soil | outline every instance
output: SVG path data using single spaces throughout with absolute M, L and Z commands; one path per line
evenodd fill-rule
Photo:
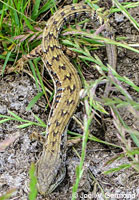
M 128 163 L 128 158 L 124 158 L 114 162 L 110 165 L 105 166 L 106 162 L 121 152 L 118 149 L 92 141 L 88 141 L 83 175 L 79 186 L 77 199 L 104 199 L 101 190 L 102 189 L 108 199 L 138 199 L 139 191 L 139 174 L 132 168 L 127 169 L 107 175 L 101 173 L 111 168 L 116 167 L 122 164 Z M 0 196 L 14 187 L 16 190 L 10 199 L 14 199 L 27 200 L 29 192 L 29 171 L 31 163 L 35 163 L 40 156 L 42 149 L 42 145 L 36 141 L 31 141 L 29 136 L 33 131 L 40 133 L 45 131 L 45 128 L 41 128 L 37 126 L 32 126 L 22 129 L 17 128 L 18 122 L 11 120 L 0 125 L 0 141 L 5 142 L 9 141 L 9 146 L 5 149 L 1 149 L 0 158 Z M 34 114 L 41 118 L 46 124 L 49 111 L 44 112 L 46 103 L 44 96 L 35 104 L 31 111 L 26 111 L 26 107 L 34 96 L 37 95 L 37 89 L 35 84 L 31 77 L 24 73 L 19 75 L 14 73 L 0 78 L 0 114 L 4 115 L 8 115 L 8 109 L 22 118 L 31 121 L 35 121 Z M 72 187 L 75 182 L 76 177 L 75 173 L 75 169 L 79 162 L 79 158 L 76 153 L 76 150 L 80 156 L 81 150 L 81 142 L 73 146 L 68 148 L 66 165 L 67 167 L 67 174 L 65 179 L 51 195 L 45 198 L 38 193 L 37 200 L 48 199 L 54 200 L 71 199 Z M 119 47 L 118 48 L 117 72 L 122 76 L 126 76 L 137 85 L 139 85 L 139 54 L 130 51 Z M 91 134 L 112 143 L 120 145 L 120 141 L 116 134 L 117 130 L 114 125 L 111 116 L 105 116 L 98 122 L 97 120 L 93 119 L 90 129 Z M 111 15 L 110 21 L 116 36 L 124 36 L 129 38 L 126 42 L 135 44 L 139 42 L 139 36 L 137 31 L 127 18 L 126 18 L 120 13 Z M 123 108 L 120 113 L 128 126 L 137 129 L 138 123 L 133 117 L 128 110 Z M 73 119 L 72 120 L 69 126 L 69 130 L 80 133 L 84 132 Z M 107 63 L 105 47 L 95 52 L 103 62 Z M 135 101 L 139 98 L 138 94 L 125 84 L 123 85 Z M 139 15 L 138 8 L 133 8 L 129 10 L 131 14 L 139 24 Z M 91 80 L 95 77 L 95 71 L 92 72 L 92 67 L 86 71 L 83 67 L 83 72 L 87 79 L 92 73 Z M 75 114 L 77 116 L 83 119 L 84 113 L 83 105 L 80 104 Z M 109 1 L 101 1 L 102 7 L 106 6 L 108 8 L 110 6 Z M 91 173 L 95 179 L 93 179 Z

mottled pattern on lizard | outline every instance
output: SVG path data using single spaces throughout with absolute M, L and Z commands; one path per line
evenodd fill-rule
M 52 78 L 54 83 L 55 89 L 55 94 L 51 111 L 50 112 L 48 120 L 48 124 L 46 132 L 46 138 L 42 154 L 37 164 L 37 171 L 36 171 L 38 182 L 38 188 L 40 193 L 44 195 L 51 192 L 61 183 L 65 176 L 65 172 L 66 144 L 66 136 L 67 132 L 66 128 L 68 124 L 70 119 L 75 111 L 79 100 L 79 93 L 81 88 L 81 84 L 80 79 L 76 70 L 69 60 L 64 54 L 58 41 L 58 36 L 64 23 L 71 20 L 75 18 L 79 15 L 91 13 L 91 10 L 89 6 L 82 4 L 73 4 L 75 5 L 66 6 L 58 11 L 48 20 L 45 28 L 43 34 L 42 45 L 32 50 L 30 54 L 19 60 L 18 64 L 22 63 L 23 64 L 25 60 L 31 58 L 41 55 L 43 62 Z

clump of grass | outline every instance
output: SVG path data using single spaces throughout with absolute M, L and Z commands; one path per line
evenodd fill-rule
M 13 121 L 17 121 L 21 123 L 21 125 L 18 125 L 17 128 L 26 128 L 26 127 L 34 125 L 46 128 L 46 125 L 38 116 L 34 115 L 35 119 L 39 122 L 37 123 L 38 122 L 34 122 L 27 120 L 23 119 L 11 111 L 9 109 L 8 113 L 12 116 L 2 115 L 0 115 L 0 118 L 3 118 L 0 120 L 0 124 L 13 120 Z

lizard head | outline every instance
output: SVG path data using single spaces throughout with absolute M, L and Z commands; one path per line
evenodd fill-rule
M 42 195 L 46 195 L 49 194 L 55 190 L 58 185 L 62 182 L 64 178 L 66 173 L 66 169 L 64 163 L 60 157 L 60 155 L 59 154 L 55 154 L 49 151 L 46 151 L 46 148 L 43 152 L 41 157 L 37 164 L 37 171 L 36 171 L 38 183 L 37 188 L 38 186 L 38 190 Z

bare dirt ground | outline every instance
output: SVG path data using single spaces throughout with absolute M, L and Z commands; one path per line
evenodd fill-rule
M 78 192 L 78 199 L 104 199 L 102 195 L 100 187 L 102 188 L 109 200 L 110 199 L 118 199 L 120 194 L 127 195 L 125 199 L 138 199 L 136 195 L 139 195 L 139 175 L 132 169 L 121 170 L 121 171 L 107 175 L 101 174 L 108 169 L 129 162 L 126 158 L 119 160 L 108 166 L 103 166 L 107 161 L 118 153 L 120 153 L 120 151 L 109 146 L 103 145 L 96 142 L 88 141 L 87 149 L 83 176 L 81 180 Z M 9 121 L 0 125 L 0 142 L 4 141 L 10 138 L 14 140 L 11 145 L 0 153 L 0 194 L 5 194 L 9 189 L 16 188 L 16 191 L 11 199 L 27 200 L 29 191 L 29 169 L 32 161 L 34 164 L 39 157 L 43 146 L 36 141 L 31 142 L 29 135 L 34 131 L 39 133 L 46 130 L 45 129 L 35 126 L 22 129 L 17 128 L 18 123 L 14 121 Z M 9 110 L 12 111 L 21 117 L 28 120 L 35 121 L 33 114 L 37 115 L 47 124 L 47 120 L 48 112 L 44 112 L 46 100 L 42 97 L 33 108 L 32 111 L 26 111 L 26 107 L 32 98 L 38 93 L 34 82 L 28 75 L 24 74 L 20 75 L 16 74 L 11 74 L 4 77 L 0 77 L 0 114 L 7 115 Z M 75 168 L 79 163 L 79 159 L 76 154 L 74 148 L 80 155 L 81 151 L 81 142 L 68 149 L 67 158 L 67 175 L 64 181 L 48 198 L 52 200 L 71 199 L 72 187 L 75 182 L 76 177 L 75 172 Z M 117 72 L 122 76 L 126 76 L 137 85 L 139 85 L 139 55 L 128 50 L 118 48 L 118 55 Z M 105 118 L 101 119 L 101 123 L 97 123 L 94 119 L 92 122 L 91 129 L 91 133 L 102 139 L 112 143 L 119 144 L 119 141 L 115 133 L 117 131 L 113 124 L 110 116 L 106 116 Z M 111 18 L 111 22 L 117 36 L 124 36 L 129 37 L 128 43 L 139 43 L 139 36 L 137 31 L 128 20 L 120 14 L 114 14 Z M 137 128 L 138 124 L 128 111 L 129 110 L 121 109 L 121 114 L 127 124 L 131 127 Z M 107 63 L 105 48 L 103 48 L 96 52 L 103 62 Z M 130 8 L 130 13 L 137 21 L 139 24 L 139 15 L 138 8 Z M 70 130 L 81 133 L 82 131 L 74 121 L 72 120 L 69 127 Z M 139 97 L 137 93 L 136 93 L 125 85 L 126 89 L 135 100 Z M 84 112 L 81 104 L 77 110 L 76 115 L 83 117 Z M 97 184 L 90 175 L 89 170 L 97 180 Z M 38 200 L 46 199 L 38 194 L 37 199 Z M 92 67 L 90 67 L 90 72 L 95 74 L 96 71 L 92 72 Z M 115 194 L 118 196 L 109 197 Z

